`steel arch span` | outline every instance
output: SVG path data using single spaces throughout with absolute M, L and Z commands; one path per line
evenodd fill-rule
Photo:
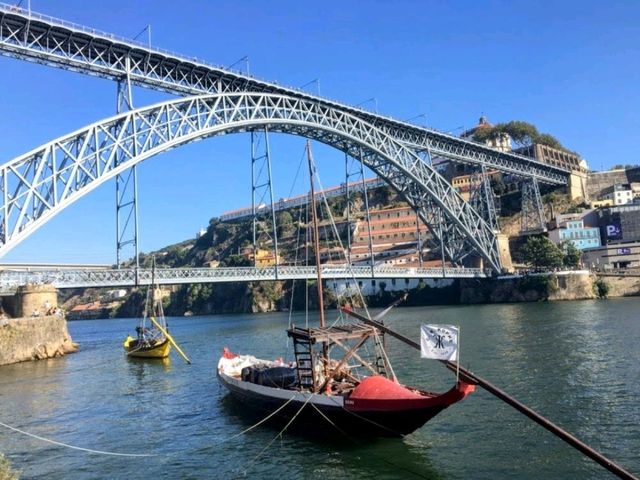
M 485 259 L 488 267 L 500 271 L 500 262 L 495 233 L 469 204 L 462 199 L 449 183 L 413 151 L 372 124 L 347 112 L 309 100 L 284 95 L 248 92 L 197 96 L 177 99 L 130 111 L 93 124 L 52 141 L 0 166 L 0 257 L 63 209 L 101 184 L 134 165 L 159 153 L 189 142 L 222 133 L 243 132 L 265 128 L 274 131 L 303 136 L 325 143 L 363 160 L 365 164 L 394 188 L 414 207 L 436 235 L 446 235 L 444 244 L 450 259 L 456 264 L 473 252 Z M 443 231 L 434 227 L 438 219 L 444 219 L 447 226 Z

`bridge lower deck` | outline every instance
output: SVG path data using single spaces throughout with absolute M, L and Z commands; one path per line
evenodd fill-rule
M 59 289 L 74 288 L 129 287 L 139 285 L 151 285 L 152 269 L 121 269 L 117 270 L 91 269 L 65 270 L 53 270 L 24 271 L 8 270 L 0 271 L 0 293 L 12 293 L 20 285 L 31 283 L 49 283 Z M 161 268 L 155 270 L 155 282 L 161 285 L 263 281 L 307 279 L 311 280 L 316 278 L 316 267 L 273 266 L 260 268 L 248 267 L 218 268 Z M 325 280 L 340 279 L 395 279 L 485 278 L 491 275 L 486 270 L 472 268 L 467 268 L 373 267 L 366 266 L 344 267 L 331 265 L 322 267 L 322 275 Z

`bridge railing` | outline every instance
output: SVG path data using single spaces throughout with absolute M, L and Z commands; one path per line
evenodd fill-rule
M 77 269 L 79 270 L 25 271 L 17 271 L 7 270 L 0 272 L 0 293 L 12 293 L 19 285 L 49 283 L 58 288 L 109 287 L 129 287 L 138 285 L 142 286 L 151 284 L 153 275 L 152 269 L 141 269 L 97 270 Z M 312 266 L 272 266 L 267 267 L 177 268 L 160 268 L 155 270 L 155 281 L 159 284 L 164 285 L 198 283 L 211 283 L 306 279 L 316 279 L 316 268 Z M 335 279 L 413 278 L 483 278 L 489 276 L 488 272 L 475 268 L 458 268 L 452 267 L 436 268 L 376 266 L 373 269 L 369 266 L 344 266 L 322 265 L 322 275 L 326 280 Z

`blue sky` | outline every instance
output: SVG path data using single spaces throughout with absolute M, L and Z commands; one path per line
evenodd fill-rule
M 586 158 L 593 169 L 607 168 L 617 163 L 638 163 L 637 140 L 640 129 L 640 1 L 564 1 L 560 2 L 496 1 L 475 2 L 379 1 L 292 2 L 284 1 L 160 1 L 112 0 L 108 2 L 32 0 L 32 10 L 126 37 L 133 37 L 150 24 L 154 46 L 201 58 L 215 64 L 229 65 L 248 54 L 252 75 L 296 87 L 318 78 L 322 95 L 355 105 L 375 96 L 379 112 L 402 119 L 417 117 L 414 122 L 456 133 L 475 124 L 482 113 L 494 122 L 517 119 L 531 122 Z M 198 142 L 150 159 L 140 166 L 140 248 L 146 252 L 192 237 L 210 218 L 230 209 L 251 205 L 250 144 L 247 135 L 234 135 Z M 43 143 L 115 113 L 115 83 L 0 56 L 0 163 L 7 161 Z M 0 261 L 112 263 L 115 259 L 115 184 L 110 181 L 72 205 L 3 257 Z M 292 183 L 303 152 L 303 138 L 271 136 L 276 198 L 306 191 L 304 182 Z M 324 186 L 343 182 L 343 155 L 319 145 L 313 147 Z M 168 95 L 143 89 L 134 90 L 134 105 L 141 106 L 167 99 Z M 362 105 L 373 110 L 373 100 Z

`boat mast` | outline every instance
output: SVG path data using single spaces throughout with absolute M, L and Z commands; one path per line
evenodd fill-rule
M 319 245 L 318 227 L 316 206 L 314 184 L 314 173 L 315 169 L 313 163 L 310 140 L 307 140 L 306 149 L 308 161 L 311 193 L 311 208 L 313 228 L 315 259 L 317 275 L 317 282 L 320 326 L 321 328 L 325 326 L 323 295 L 321 271 Z

